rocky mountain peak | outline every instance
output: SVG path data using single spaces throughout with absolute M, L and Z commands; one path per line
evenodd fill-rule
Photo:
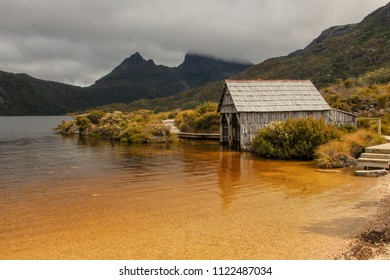
M 144 69 L 156 66 L 156 65 L 152 59 L 148 60 L 146 60 L 141 56 L 139 52 L 136 52 L 128 58 L 127 58 L 116 68 L 119 68 L 126 71 L 133 69 Z
M 237 67 L 243 70 L 252 65 L 248 63 L 231 62 L 216 58 L 212 56 L 202 55 L 194 53 L 186 53 L 183 63 L 178 66 L 178 70 L 185 72 L 193 72 L 193 73 L 205 71 L 210 71 L 222 68 L 222 66 L 226 70 L 233 67 L 235 68 Z
M 327 29 L 321 32 L 321 34 L 315 39 L 305 48 L 306 50 L 311 48 L 313 46 L 321 43 L 330 37 L 341 36 L 351 31 L 357 24 L 348 24 L 346 25 L 334 26 Z
M 390 24 L 390 2 L 384 6 L 379 8 L 364 18 L 361 24 L 363 24 L 367 22 L 365 21 L 373 20 L 377 23 L 386 25 Z
M 205 69 L 210 68 L 211 65 L 215 60 L 209 57 L 191 53 L 187 53 L 182 64 L 177 67 L 181 70 L 188 71 L 197 71 Z
M 336 26 L 331 27 L 325 30 L 303 50 L 308 50 L 313 47 L 319 44 L 332 37 L 342 36 L 346 34 L 350 33 L 359 28 L 361 29 L 356 35 L 360 32 L 367 31 L 371 32 L 375 29 L 381 29 L 386 26 L 389 26 L 390 22 L 390 1 L 388 4 L 376 10 L 365 17 L 360 23 L 356 24 L 351 24 Z M 290 56 L 295 54 L 293 52 Z
M 127 79 L 133 75 L 137 75 L 137 73 L 147 71 L 150 69 L 153 69 L 157 67 L 153 60 L 146 60 L 141 56 L 139 52 L 137 52 L 127 58 L 120 64 L 115 68 L 108 74 L 95 82 L 97 84 L 106 83 L 107 81 Z

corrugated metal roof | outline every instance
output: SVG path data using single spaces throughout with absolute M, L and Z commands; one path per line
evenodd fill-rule
M 308 80 L 299 80 L 297 81 L 291 80 L 226 80 L 226 82 L 219 106 L 219 111 L 222 104 L 223 97 L 227 91 L 230 93 L 238 112 L 272 112 L 295 111 L 316 111 L 329 110 L 330 107 L 312 83 Z

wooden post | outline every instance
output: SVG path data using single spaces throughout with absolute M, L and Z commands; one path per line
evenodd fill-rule
M 365 117 L 363 118 L 359 118 L 361 119 L 376 120 L 377 120 L 378 124 L 378 128 L 377 131 L 380 136 L 381 134 L 381 118 L 373 118 L 369 117 Z
M 223 131 L 223 124 L 224 114 L 220 114 L 220 143 L 223 144 L 223 136 L 224 138 Z
M 230 147 L 232 147 L 233 141 L 232 124 L 232 115 L 234 114 L 229 113 L 228 116 L 227 121 L 228 119 L 228 142 Z

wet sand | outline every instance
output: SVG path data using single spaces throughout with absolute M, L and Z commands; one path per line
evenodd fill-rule
M 377 185 L 373 190 L 381 194 L 380 200 L 378 201 L 376 213 L 370 217 L 369 221 L 366 226 L 361 229 L 358 234 L 357 234 L 348 240 L 345 245 L 340 248 L 340 252 L 335 255 L 334 259 L 357 260 L 390 260 L 390 176 L 388 175 L 384 177 L 381 177 Z

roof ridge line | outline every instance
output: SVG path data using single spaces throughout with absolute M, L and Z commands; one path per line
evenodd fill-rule
M 230 79 L 226 79 L 225 82 L 239 82 L 237 83 L 244 82 L 308 82 L 312 83 L 311 80 L 306 79 L 306 80 L 301 79 L 303 80 L 284 79 L 275 79 L 271 80 L 259 79 L 252 79 L 242 80 Z

